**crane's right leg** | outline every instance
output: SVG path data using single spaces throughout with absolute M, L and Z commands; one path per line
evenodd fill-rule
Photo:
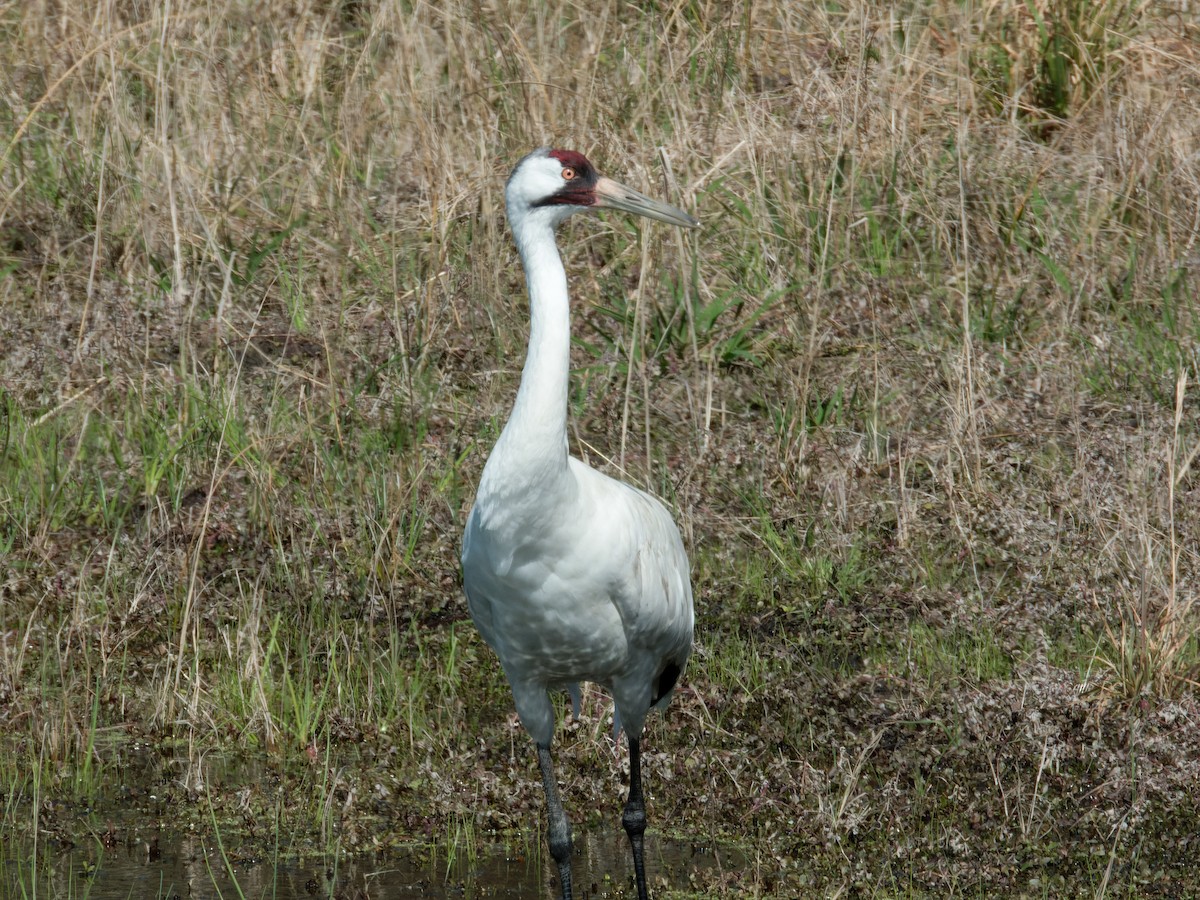
M 640 761 L 640 739 L 628 733 L 630 768 L 630 785 L 629 798 L 623 813 L 623 825 L 629 837 L 634 861 L 636 886 L 639 900 L 648 900 L 644 860 L 644 835 L 647 825 L 642 785 Z
M 572 900 L 571 875 L 571 858 L 572 846 L 570 826 L 559 796 L 549 745 L 537 744 L 538 761 L 541 771 L 547 804 L 548 820 L 548 842 L 551 855 L 558 866 L 563 900 Z

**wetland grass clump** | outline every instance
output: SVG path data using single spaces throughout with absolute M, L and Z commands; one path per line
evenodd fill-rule
M 687 833 L 741 846 L 745 868 L 667 884 L 684 896 L 794 896 L 806 893 L 1134 895 L 1196 883 L 1178 848 L 1199 822 L 1196 586 L 1200 577 L 1200 312 L 1195 224 L 1200 213 L 1200 30 L 1186 12 L 1138 2 L 743 4 L 570 5 L 132 4 L 108 1 L 55 9 L 9 3 L 0 16 L 0 648 L 0 843 L 34 848 L 1 874 L 29 896 L 85 894 L 87 883 L 50 879 L 49 859 L 115 807 L 268 856 L 338 861 L 403 845 L 436 847 L 439 874 L 490 841 L 538 847 L 520 828 L 538 801 L 499 669 L 467 621 L 457 568 L 462 519 L 518 380 L 528 314 L 500 203 L 503 173 L 533 145 L 572 145 L 646 190 L 659 185 L 705 221 L 694 243 L 619 220 L 566 246 L 575 308 L 571 438 L 575 451 L 668 499 L 694 559 L 698 651 L 669 716 L 646 735 L 656 774 L 651 802 Z M 561 732 L 575 808 L 612 809 L 620 762 L 607 749 L 605 711 L 593 701 Z M 148 747 L 156 805 L 112 790 Z M 221 768 L 232 756 L 248 760 L 240 785 Z

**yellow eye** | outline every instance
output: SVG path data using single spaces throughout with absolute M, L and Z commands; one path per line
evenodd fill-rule
M 574 180 L 577 176 L 576 170 L 572 167 L 567 166 L 562 169 L 562 178 L 567 181 Z

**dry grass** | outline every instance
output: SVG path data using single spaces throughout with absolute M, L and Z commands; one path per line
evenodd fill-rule
M 291 827 L 350 849 L 428 837 L 428 822 L 514 828 L 537 806 L 527 765 L 510 761 L 505 688 L 468 622 L 457 584 L 457 543 L 474 482 L 514 394 L 526 333 L 521 279 L 502 218 L 501 182 L 513 159 L 543 142 L 585 150 L 605 171 L 698 212 L 706 227 L 687 239 L 615 218 L 571 225 L 563 234 L 576 311 L 574 450 L 648 485 L 674 503 L 694 556 L 700 618 L 698 662 L 648 761 L 653 821 L 745 843 L 761 867 L 693 890 L 791 896 L 803 885 L 861 893 L 1038 890 L 1056 894 L 1132 892 L 1180 874 L 1180 823 L 1196 821 L 1196 593 L 1200 567 L 1200 309 L 1200 46 L 1194 12 L 1144 3 L 810 4 L 177 3 L 10 3 L 0 13 L 0 726 L 14 757 L 44 773 L 37 790 L 68 793 L 95 775 L 97 728 L 185 739 L 193 765 L 214 747 L 276 747 L 280 756 L 359 743 L 389 758 L 320 782 Z M 564 735 L 564 771 L 582 772 L 576 803 L 599 802 L 595 739 L 587 729 Z M 27 803 L 13 801 L 3 827 L 28 832 Z M 353 801 L 388 783 L 375 819 Z

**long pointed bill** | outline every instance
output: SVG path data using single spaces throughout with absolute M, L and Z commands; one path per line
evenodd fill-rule
M 616 209 L 683 227 L 692 228 L 698 227 L 700 223 L 697 219 L 685 212 L 669 204 L 652 199 L 630 188 L 601 175 L 597 180 L 594 190 L 596 198 L 595 207 Z

